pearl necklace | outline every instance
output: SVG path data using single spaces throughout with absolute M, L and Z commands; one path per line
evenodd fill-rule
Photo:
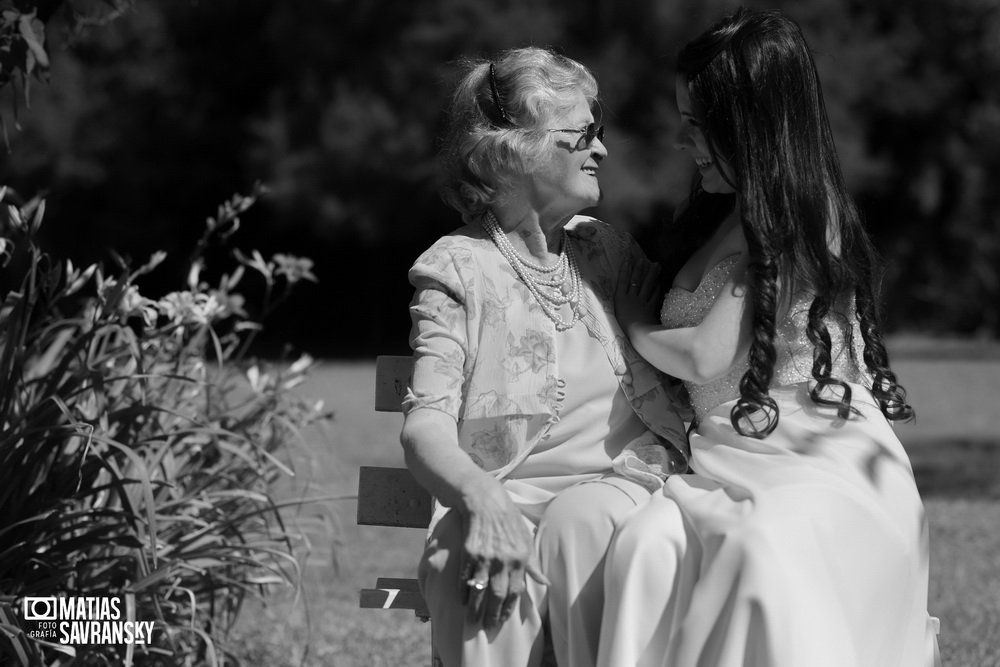
M 489 210 L 481 223 L 500 252 L 512 267 L 534 297 L 546 315 L 555 325 L 557 331 L 565 331 L 573 327 L 580 317 L 578 306 L 581 287 L 581 277 L 574 248 L 565 229 L 562 230 L 562 249 L 557 263 L 550 267 L 538 265 L 524 258 L 513 246 L 502 230 L 493 212 Z M 568 304 L 573 315 L 568 323 L 558 311 L 562 306 Z

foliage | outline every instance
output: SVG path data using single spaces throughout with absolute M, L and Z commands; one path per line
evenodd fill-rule
M 1000 7 L 994 0 L 952 0 L 906 3 L 901 13 L 900 3 L 883 1 L 859 4 L 852 13 L 857 27 L 852 43 L 869 64 L 864 78 L 854 84 L 853 112 L 863 119 L 868 150 L 884 163 L 883 175 L 869 183 L 864 192 L 872 201 L 868 218 L 882 218 L 893 267 L 889 276 L 891 305 L 895 319 L 905 318 L 915 328 L 933 328 L 936 322 L 947 322 L 952 329 L 997 337 L 1000 331 L 1000 202 L 994 182 L 1000 170 Z
M 104 29 L 84 33 L 51 59 L 52 86 L 32 91 L 36 104 L 7 161 L 0 164 L 0 180 L 29 193 L 51 187 L 49 221 L 41 234 L 47 250 L 88 265 L 113 246 L 144 257 L 157 248 L 171 251 L 162 274 L 180 272 L 174 262 L 201 230 L 176 224 L 215 202 L 215 194 L 259 178 L 273 186 L 273 197 L 259 211 L 252 244 L 328 256 L 316 269 L 323 289 L 310 300 L 334 300 L 348 283 L 360 311 L 353 327 L 318 331 L 290 315 L 288 333 L 329 355 L 393 350 L 406 336 L 407 268 L 422 248 L 458 223 L 436 198 L 435 141 L 456 58 L 528 43 L 551 45 L 593 68 L 601 85 L 609 155 L 600 172 L 606 196 L 595 214 L 640 236 L 648 251 L 688 188 L 692 166 L 674 151 L 673 59 L 680 45 L 736 4 L 736 0 L 680 4 L 649 0 L 593 0 L 582 7 L 568 0 L 378 0 L 295 0 L 247 2 L 215 0 L 197 3 L 141 3 Z M 886 290 L 893 328 L 932 329 L 984 336 L 1000 335 L 1000 202 L 990 178 L 1000 170 L 1000 5 L 993 0 L 768 0 L 754 5 L 781 8 L 800 22 L 814 48 L 847 180 L 889 264 Z M 60 13 L 46 24 L 49 34 L 72 29 Z M 88 211 L 85 233 L 79 232 L 79 210 Z M 358 281 L 358 268 L 380 266 Z M 162 202 L 158 211 L 147 211 L 147 201 Z
M 33 75 L 39 76 L 49 68 L 48 56 L 44 47 L 45 36 L 44 25 L 37 17 L 37 9 L 26 13 L 4 3 L 0 8 L 0 88 L 9 84 L 15 84 L 19 74 L 23 88 L 23 92 L 26 103 L 30 101 L 30 82 Z M 0 113 L 0 129 L 3 133 L 5 144 L 9 146 L 8 133 L 4 116 Z M 12 97 L 14 118 L 16 119 L 18 99 L 16 91 Z
M 247 595 L 263 596 L 275 585 L 299 586 L 301 555 L 310 548 L 309 535 L 324 526 L 320 519 L 294 515 L 307 500 L 276 501 L 271 486 L 294 474 L 288 447 L 306 426 L 327 418 L 321 402 L 311 404 L 292 390 L 305 379 L 313 363 L 307 355 L 289 364 L 260 364 L 245 357 L 247 346 L 262 324 L 247 317 L 239 287 L 247 274 L 264 278 L 267 315 L 298 282 L 314 280 L 310 260 L 278 255 L 267 261 L 260 253 L 237 254 L 238 265 L 212 288 L 201 278 L 208 240 L 230 237 L 240 226 L 240 217 L 263 191 L 258 186 L 250 196 L 235 196 L 210 219 L 190 261 L 187 286 L 155 300 L 143 296 L 137 283 L 165 260 L 161 252 L 133 271 L 123 259 L 111 270 L 98 263 L 83 269 L 48 258 L 34 240 L 46 208 L 43 199 L 9 207 L 0 252 L 10 257 L 13 235 L 30 258 L 20 288 L 4 294 L 0 316 L 0 601 L 0 650 L 26 664 L 41 661 L 53 665 L 56 647 L 32 641 L 11 624 L 10 601 L 23 595 L 120 595 L 134 597 L 137 619 L 156 621 L 153 647 L 96 646 L 85 649 L 84 662 L 158 664 L 221 663 L 225 636 Z
M 133 0 L 104 0 L 100 3 L 81 0 L 0 0 L 0 91 L 8 86 L 14 88 L 11 95 L 12 115 L 16 127 L 20 128 L 18 121 L 19 98 L 23 97 L 24 105 L 30 108 L 30 88 L 33 77 L 46 82 L 50 64 L 49 55 L 46 49 L 46 37 L 45 24 L 57 10 L 63 10 L 67 26 L 77 35 L 86 27 L 103 24 L 119 16 L 132 4 Z M 10 142 L 5 115 L 0 111 L 0 131 L 3 135 L 5 145 L 10 149 Z M 19 81 L 22 90 L 15 89 Z

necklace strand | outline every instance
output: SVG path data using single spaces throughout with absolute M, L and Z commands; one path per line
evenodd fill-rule
M 562 248 L 559 261 L 551 267 L 541 266 L 527 260 L 518 253 L 502 230 L 491 209 L 483 219 L 483 226 L 501 253 L 521 279 L 549 319 L 555 324 L 557 331 L 565 331 L 573 327 L 580 317 L 578 308 L 581 280 L 578 263 L 573 246 L 570 242 L 567 232 L 563 229 Z M 562 306 L 568 304 L 572 313 L 570 321 L 566 321 L 558 311 Z M 532 271 L 542 274 L 541 276 L 532 275 Z M 565 287 L 568 278 L 569 290 Z
M 502 231 L 498 221 L 493 213 L 490 209 L 487 213 L 487 223 L 492 226 L 491 235 L 493 239 L 501 249 L 506 251 L 504 255 L 509 254 L 522 266 L 542 274 L 549 274 L 554 272 L 558 269 L 565 271 L 567 263 L 567 257 L 565 251 L 560 252 L 559 262 L 549 267 L 536 264 L 525 258 L 516 250 Z M 562 229 L 563 241 L 563 246 L 565 249 L 566 232 Z M 498 235 L 493 234 L 494 231 L 500 231 Z

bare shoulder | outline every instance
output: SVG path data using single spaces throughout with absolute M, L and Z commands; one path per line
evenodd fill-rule
M 741 224 L 735 224 L 732 228 L 727 231 L 719 238 L 715 248 L 710 257 L 710 262 L 714 264 L 730 256 L 743 254 L 746 250 L 746 242 Z
M 737 223 L 726 229 L 721 229 L 703 245 L 695 251 L 675 277 L 674 286 L 690 291 L 695 290 L 707 274 L 729 257 L 742 257 L 746 251 L 746 244 L 741 225 Z

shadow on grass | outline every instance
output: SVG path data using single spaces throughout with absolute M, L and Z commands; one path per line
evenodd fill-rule
M 906 448 L 913 468 L 917 485 L 923 497 L 983 499 L 1000 499 L 1000 439 L 990 438 L 955 438 L 955 439 L 907 444 Z

